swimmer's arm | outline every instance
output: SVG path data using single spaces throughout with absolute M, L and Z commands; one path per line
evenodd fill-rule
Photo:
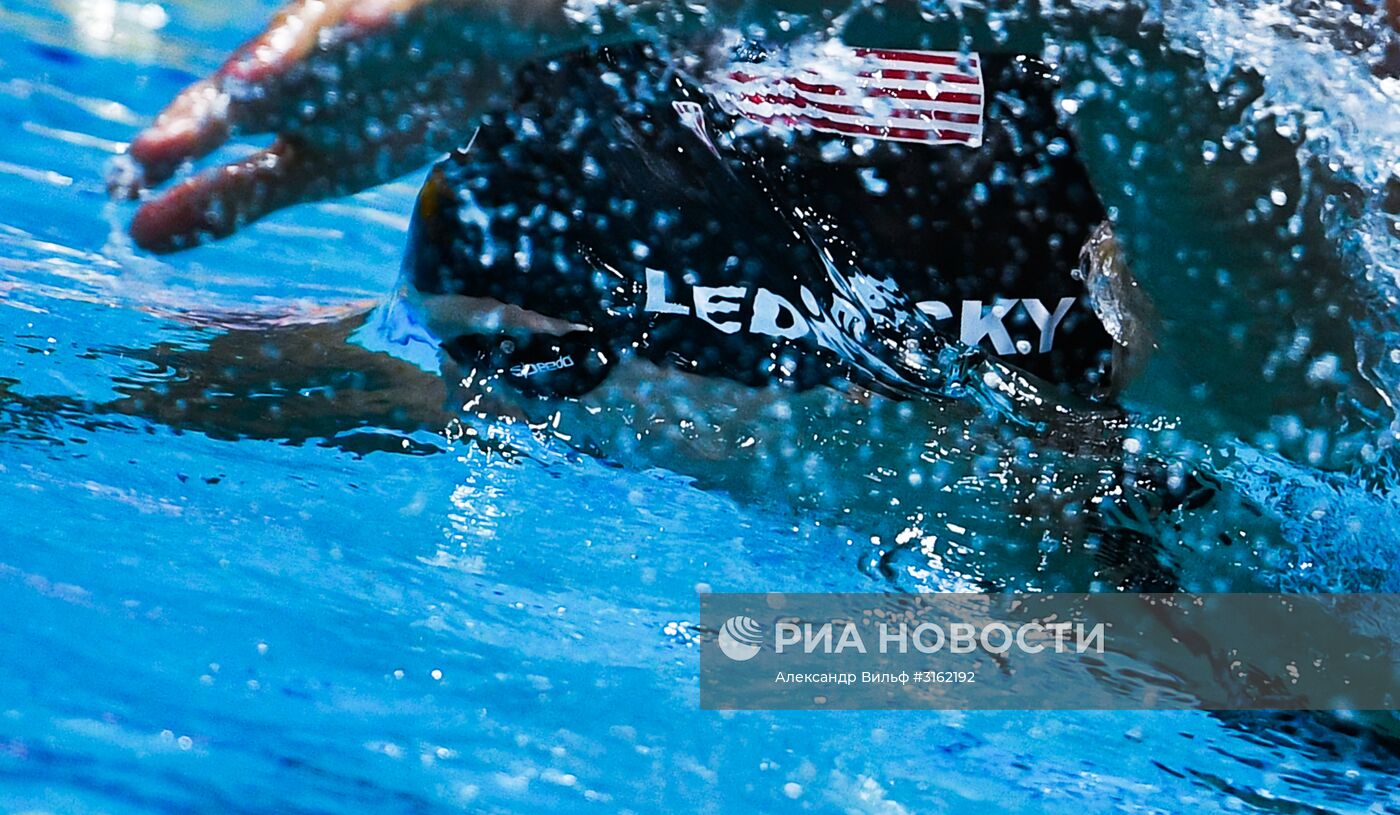
M 235 135 L 276 134 L 272 145 L 246 158 L 203 172 L 147 198 L 130 227 L 137 244 L 156 251 L 172 251 L 225 235 L 273 211 L 300 202 L 353 193 L 415 169 L 466 140 L 476 114 L 507 97 L 516 67 L 535 58 L 660 31 L 672 36 L 777 19 L 784 12 L 826 17 L 823 4 L 814 0 L 721 1 L 708 6 L 672 1 L 614 5 L 623 11 L 593 19 L 571 18 L 568 0 L 295 0 L 276 16 L 267 29 L 238 49 L 214 74 L 183 91 L 129 146 L 128 160 L 114 165 L 108 183 L 114 196 L 133 197 L 170 179 L 182 165 L 214 151 Z
M 138 245 L 164 252 L 223 236 L 272 211 L 299 202 L 352 193 L 414 169 L 463 138 L 472 113 L 502 95 L 513 58 L 567 40 L 570 30 L 558 0 L 294 0 L 258 35 L 235 51 L 215 73 L 184 90 L 129 146 L 129 163 L 115 165 L 108 181 L 114 195 L 133 195 L 169 179 L 183 164 L 212 152 L 236 135 L 276 134 L 271 146 L 248 157 L 184 180 L 143 203 L 130 228 Z

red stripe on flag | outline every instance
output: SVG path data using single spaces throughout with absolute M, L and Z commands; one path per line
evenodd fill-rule
M 939 72 L 917 71 L 913 70 L 888 68 L 881 68 L 872 71 L 860 72 L 858 76 L 877 79 L 936 82 L 949 75 Z M 959 75 L 976 83 L 976 78 L 965 75 Z
M 977 94 L 969 94 L 957 92 L 943 92 L 935 95 L 922 90 L 895 88 L 871 88 L 865 96 L 876 98 L 891 98 L 930 102 L 939 102 L 981 105 L 981 96 Z
M 825 84 L 811 83 L 797 78 L 793 78 L 788 81 L 797 89 L 811 93 L 840 96 L 845 95 L 845 90 L 838 86 Z
M 879 138 L 890 138 L 912 141 L 930 142 L 938 140 L 968 142 L 975 138 L 975 134 L 966 131 L 913 128 L 842 122 L 817 114 L 796 113 L 765 116 L 748 112 L 747 117 L 762 123 L 783 123 L 789 125 L 806 125 L 815 129 L 854 135 L 861 135 Z
M 872 71 L 857 72 L 857 77 L 879 80 L 894 80 L 935 82 L 945 82 L 951 84 L 981 84 L 977 77 L 969 75 L 882 68 Z
M 982 101 L 982 97 L 978 94 L 959 92 L 941 92 L 935 97 L 935 101 L 963 104 L 980 105 Z
M 961 59 L 966 59 L 966 64 L 970 66 L 978 66 L 978 59 L 972 55 L 935 54 L 926 52 L 894 50 L 890 49 L 856 48 L 855 55 L 862 57 L 874 57 L 888 60 L 940 65 L 957 65 Z
M 920 109 L 902 108 L 876 113 L 857 106 L 839 104 L 798 96 L 773 93 L 746 93 L 742 98 L 754 104 L 790 105 L 794 107 L 862 117 L 875 121 L 883 119 L 916 119 L 926 121 L 936 120 L 962 124 L 978 124 L 981 120 L 980 114 L 932 109 Z

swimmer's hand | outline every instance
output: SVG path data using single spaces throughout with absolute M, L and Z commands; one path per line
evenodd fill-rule
M 826 5 L 820 0 L 670 0 L 600 4 L 603 14 L 583 13 L 592 5 L 561 0 L 292 0 L 262 33 L 238 49 L 218 71 L 183 91 L 130 146 L 109 172 L 108 187 L 114 198 L 136 198 L 238 135 L 274 134 L 272 145 L 241 160 L 195 175 L 147 198 L 132 221 L 131 233 L 138 245 L 154 251 L 173 251 L 227 235 L 270 212 L 300 202 L 353 193 L 413 170 L 470 139 L 474 116 L 507 97 L 515 71 L 530 60 L 612 40 L 635 39 L 637 31 L 666 31 L 675 36 L 708 32 L 723 26 L 758 24 L 770 31 L 791 10 L 821 19 Z
M 129 228 L 137 244 L 152 251 L 173 251 L 227 235 L 270 212 L 297 203 L 355 192 L 415 169 L 467 139 L 472 116 L 508 87 L 508 76 L 517 60 L 500 58 L 501 53 L 528 56 L 567 38 L 559 3 L 537 0 L 293 0 L 262 33 L 238 49 L 217 72 L 187 88 L 131 143 L 127 156 L 114 163 L 107 182 L 113 197 L 135 197 L 238 135 L 275 133 L 272 145 L 249 156 L 183 180 L 143 202 Z

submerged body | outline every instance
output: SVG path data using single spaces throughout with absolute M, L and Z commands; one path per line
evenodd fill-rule
M 448 137 L 477 136 L 434 172 L 416 211 L 403 293 L 449 363 L 448 381 L 464 385 L 451 410 L 494 419 L 516 417 L 574 446 L 638 466 L 663 466 L 737 493 L 768 497 L 777 482 L 803 506 L 820 505 L 855 528 L 905 532 L 932 518 L 961 527 L 979 501 L 949 497 L 993 488 L 1012 496 L 1017 511 L 988 519 L 990 529 L 1020 524 L 1019 539 L 1076 542 L 1068 584 L 1084 576 L 1123 586 L 1175 587 L 1185 573 L 1163 547 L 1182 547 L 1171 518 L 1215 492 L 1193 464 L 1150 455 L 1149 431 L 1106 402 L 1148 345 L 1147 310 L 1118 257 L 1103 212 L 1059 115 L 1049 72 L 1032 57 L 831 47 L 816 66 L 748 44 L 708 66 L 632 46 L 541 62 L 589 41 L 547 4 L 404 3 L 403 13 L 345 3 L 299 5 L 206 82 L 189 89 L 131 148 L 152 182 L 167 176 L 172 158 L 197 156 L 226 139 L 231 126 L 284 134 L 263 156 L 183 182 L 141 208 L 132 232 L 143 245 L 167 249 L 226 232 L 272 208 L 365 185 L 364 166 L 381 179 Z M 1007 569 L 976 542 L 960 553 L 960 571 L 1009 586 L 1061 574 L 1033 549 L 1024 554 L 1037 565 Z M 480 84 L 484 100 L 509 86 L 518 98 L 481 118 L 461 103 Z M 1181 555 L 1198 563 L 1268 553 L 1215 552 L 1205 533 Z M 332 75 L 342 110 L 304 110 Z M 913 5 L 882 8 L 921 24 Z M 837 81 L 810 81 L 830 64 Z M 365 128 L 366 116 L 399 126 Z M 912 29 L 906 39 L 937 47 Z M 442 414 L 423 409 L 429 427 Z
M 902 398 L 942 398 L 977 384 L 982 352 L 1083 397 L 1110 393 L 1115 342 L 1100 322 L 1084 284 L 1081 253 L 1106 216 L 1053 104 L 1054 78 L 1046 65 L 1026 56 L 826 48 L 799 60 L 745 45 L 708 80 L 693 80 L 644 45 L 587 53 L 533 67 L 520 76 L 521 99 L 509 110 L 488 115 L 467 146 L 434 168 L 417 203 L 405 265 L 405 287 L 423 320 L 458 365 L 492 371 L 506 386 L 537 397 L 578 396 L 603 382 L 611 368 L 628 357 L 756 387 L 854 386 Z
M 1152 423 L 1136 423 L 1106 399 L 1132 370 L 1132 351 L 1145 348 L 1144 314 L 1056 102 L 1054 76 L 1034 57 L 953 51 L 870 51 L 829 44 L 788 55 L 747 44 L 710 63 L 633 44 L 529 64 L 510 78 L 519 98 L 456 133 L 465 143 L 429 177 L 414 216 L 401 299 L 441 352 L 452 396 L 448 406 L 486 446 L 500 421 L 522 420 L 541 435 L 629 467 L 662 467 L 741 498 L 802 510 L 803 521 L 843 526 L 879 560 L 911 552 L 926 566 L 936 560 L 959 585 L 1170 588 L 1197 586 L 1236 563 L 1249 551 L 1211 552 L 1213 511 L 1185 550 L 1173 525 L 1217 491 L 1195 464 L 1150 455 Z M 448 414 L 429 405 L 442 386 L 389 359 L 335 343 L 359 325 L 354 317 L 320 330 L 311 346 L 292 333 L 229 332 L 189 365 L 208 367 L 157 393 L 140 389 L 111 407 L 230 433 L 261 427 L 258 410 L 202 409 L 212 393 L 257 393 L 303 381 L 330 399 L 299 403 L 293 436 L 314 439 L 317 410 L 327 426 L 442 427 Z M 181 227 L 165 216 L 226 182 L 200 175 L 142 207 L 146 226 Z M 268 347 L 266 372 L 219 364 L 220 355 Z M 292 180 L 295 163 L 271 162 L 250 169 L 252 180 Z M 842 109 L 800 106 L 814 95 Z
M 432 171 L 415 208 L 401 293 L 410 313 L 440 349 L 455 408 L 490 421 L 511 416 L 574 447 L 635 467 L 664 467 L 747 500 L 770 501 L 775 483 L 815 522 L 847 526 L 875 542 L 876 562 L 904 549 L 937 566 L 926 585 L 1079 589 L 1102 586 L 1159 590 L 1208 585 L 1226 567 L 1246 575 L 1237 550 L 1183 564 L 1172 537 L 1215 540 L 1220 530 L 1172 531 L 1173 512 L 1213 498 L 1211 481 L 1185 464 L 1123 454 L 1130 435 L 1150 432 L 1104 400 L 1132 367 L 1129 332 L 1101 320 L 1100 313 L 1147 319 L 1104 224 L 1105 213 L 1055 107 L 1053 74 L 1029 56 L 822 48 L 822 62 L 800 64 L 747 43 L 699 81 L 642 45 L 579 54 L 526 69 L 516 105 L 488 115 L 468 143 Z M 954 84 L 954 102 L 976 106 L 945 134 L 940 84 Z M 989 490 L 1008 494 L 1015 510 L 987 512 Z M 875 105 L 815 105 L 823 98 L 859 98 Z M 1043 448 L 1032 462 L 1022 456 L 1031 437 Z M 1044 540 L 1038 549 L 1011 543 L 1029 536 Z M 904 81 L 918 106 L 895 95 Z

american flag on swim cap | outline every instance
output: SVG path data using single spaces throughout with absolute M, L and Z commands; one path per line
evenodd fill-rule
M 917 143 L 978 146 L 982 143 L 984 90 L 981 61 L 977 53 L 859 48 L 843 49 L 839 57 L 821 53 L 780 65 L 775 61 L 731 63 L 725 77 L 710 89 L 727 111 L 768 125 L 807 128 L 817 131 Z

